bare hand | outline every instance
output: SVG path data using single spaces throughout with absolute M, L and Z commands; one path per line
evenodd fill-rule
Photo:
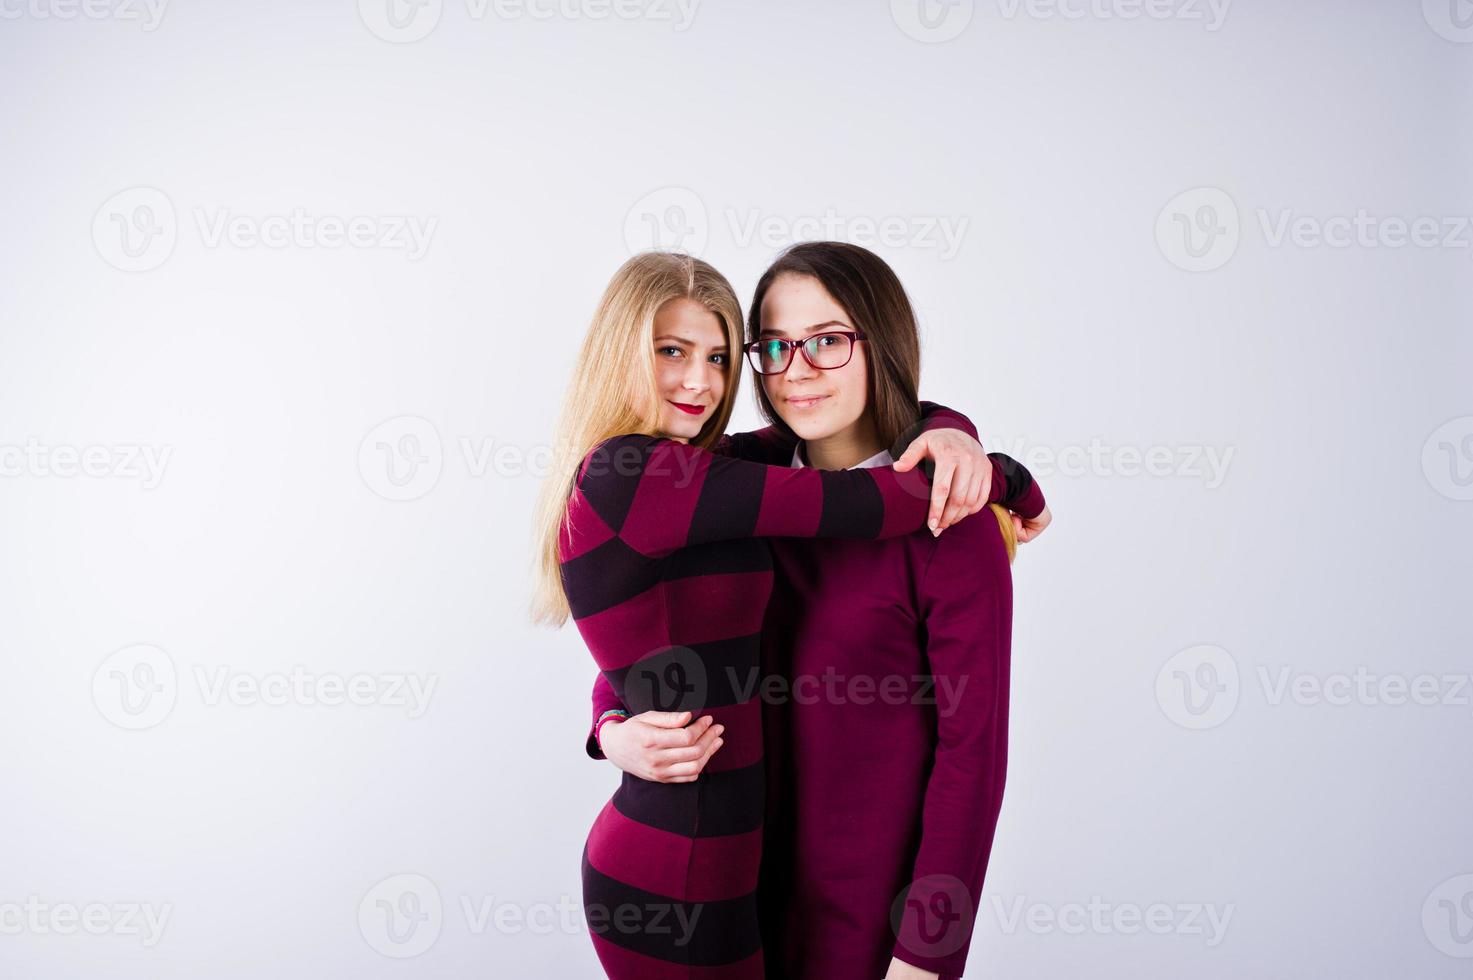
M 715 751 L 721 747 L 724 725 L 714 724 L 714 716 L 706 715 L 691 724 L 691 712 L 668 712 L 648 711 L 624 720 L 608 721 L 601 730 L 599 743 L 606 757 L 620 769 L 644 780 L 665 783 L 681 783 L 694 781 Z
M 1019 543 L 1026 543 L 1033 540 L 1047 528 L 1052 520 L 1051 511 L 1046 504 L 1044 508 L 1035 518 L 1025 519 L 1014 513 L 1010 513 L 1015 529 L 1016 538 Z
M 934 535 L 984 508 L 988 502 L 994 466 L 978 441 L 960 429 L 946 428 L 926 431 L 912 441 L 893 468 L 899 472 L 907 472 L 925 458 L 931 458 L 935 463 L 928 525 Z
M 892 958 L 884 980 L 938 980 L 940 974 L 933 972 L 927 971 L 896 958 Z

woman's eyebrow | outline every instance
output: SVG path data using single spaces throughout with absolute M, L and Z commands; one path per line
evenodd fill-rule
M 836 320 L 832 320 L 821 323 L 814 324 L 804 328 L 801 335 L 808 335 L 826 328 L 835 327 L 848 328 L 848 325 Z M 759 335 L 765 337 L 771 335 L 783 337 L 788 335 L 783 331 L 769 328 L 764 328 Z
M 693 347 L 697 346 L 694 342 L 686 338 L 675 335 L 664 334 L 654 338 L 656 342 L 664 340 L 672 340 L 689 347 Z M 711 349 L 717 351 L 724 351 L 728 349 L 727 344 L 723 344 Z

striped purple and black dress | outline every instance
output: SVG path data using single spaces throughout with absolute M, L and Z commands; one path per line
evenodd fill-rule
M 583 460 L 568 507 L 569 529 L 560 542 L 561 573 L 574 620 L 604 677 L 630 712 L 690 710 L 725 725 L 724 743 L 695 782 L 668 785 L 628 776 L 595 820 L 583 853 L 583 908 L 605 973 L 616 980 L 755 980 L 764 974 L 756 901 L 765 793 L 759 681 L 760 633 L 772 585 L 773 565 L 765 537 L 890 538 L 922 529 L 929 510 L 929 481 L 920 468 L 900 474 L 891 467 L 831 471 L 747 462 L 663 438 L 627 434 L 603 441 Z

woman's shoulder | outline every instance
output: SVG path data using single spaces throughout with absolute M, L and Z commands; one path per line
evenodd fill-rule
M 631 479 L 637 480 L 645 471 L 653 455 L 665 447 L 680 447 L 680 443 L 670 439 L 643 433 L 624 433 L 605 438 L 596 443 L 584 456 L 578 470 L 576 484 L 581 488 L 622 483 Z

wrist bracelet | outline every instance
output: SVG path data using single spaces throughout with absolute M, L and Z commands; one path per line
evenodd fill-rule
M 630 713 L 622 709 L 610 709 L 605 711 L 600 715 L 595 724 L 594 734 L 595 742 L 602 752 L 601 735 L 601 728 L 608 722 L 617 718 L 621 719 L 626 719 L 630 717 Z

